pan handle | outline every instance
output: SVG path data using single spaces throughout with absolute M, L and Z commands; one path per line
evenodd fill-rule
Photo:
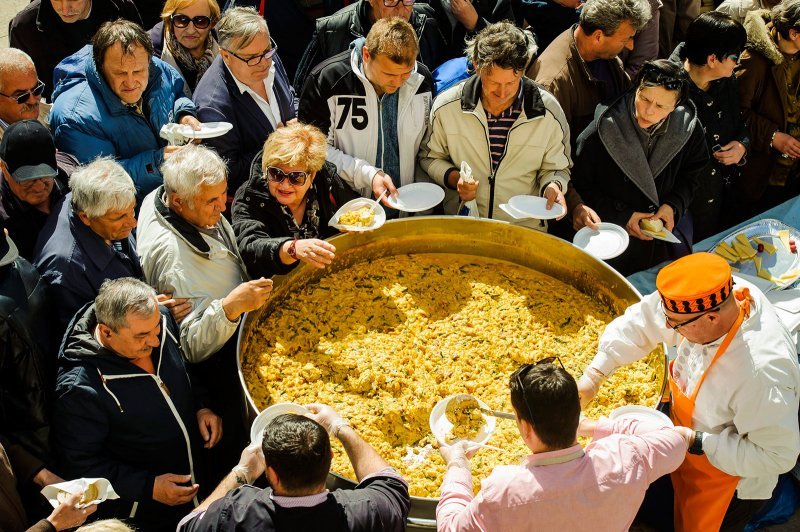
M 416 527 L 423 528 L 436 529 L 436 519 L 428 519 L 408 517 L 407 519 L 407 523 Z

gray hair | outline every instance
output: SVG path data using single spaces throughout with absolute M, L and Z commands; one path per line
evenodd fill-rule
M 487 26 L 474 37 L 466 41 L 466 56 L 472 63 L 476 72 L 481 72 L 494 66 L 504 69 L 512 69 L 516 72 L 524 71 L 537 52 L 537 45 L 532 35 L 508 22 L 500 22 Z
M 265 20 L 253 7 L 232 7 L 225 12 L 215 27 L 218 38 L 218 43 L 221 48 L 235 52 L 248 46 L 260 33 L 265 32 L 269 37 L 269 30 Z
M 165 190 L 168 194 L 174 193 L 190 207 L 194 207 L 194 199 L 198 194 L 203 186 L 215 186 L 227 180 L 227 168 L 225 163 L 215 151 L 204 146 L 190 143 L 173 152 L 167 160 L 162 164 L 161 169 Z
M 71 205 L 75 212 L 83 212 L 90 218 L 97 218 L 103 216 L 111 210 L 123 210 L 136 203 L 136 188 L 131 178 L 120 164 L 110 157 L 105 157 L 97 159 L 73 172 L 69 180 L 69 185 L 72 195 Z
M 580 27 L 585 34 L 590 35 L 599 29 L 606 37 L 614 34 L 622 23 L 626 21 L 630 23 L 634 30 L 639 33 L 652 18 L 651 8 L 648 0 L 586 0 L 581 10 L 579 21 Z
M 798 26 L 800 26 L 800 0 L 784 0 L 772 8 L 771 13 L 771 18 L 773 26 L 780 35 L 785 39 L 789 39 L 789 30 L 792 29 L 798 30 Z
M 31 57 L 26 53 L 21 50 L 14 48 L 2 48 L 0 51 L 0 92 L 3 92 L 3 82 L 9 75 L 16 75 L 28 71 L 33 71 L 35 75 L 35 66 Z
M 115 279 L 107 279 L 102 283 L 95 301 L 95 312 L 98 323 L 104 324 L 115 331 L 128 325 L 127 317 L 129 313 L 143 317 L 149 317 L 157 310 L 158 306 L 156 292 L 152 287 L 140 280 L 130 277 L 124 277 Z
M 135 532 L 135 529 L 132 528 L 118 519 L 105 519 L 81 526 L 76 532 Z

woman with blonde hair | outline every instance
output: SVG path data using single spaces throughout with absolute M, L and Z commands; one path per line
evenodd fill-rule
M 155 25 L 149 32 L 154 48 L 154 55 L 177 69 L 185 81 L 184 87 L 187 97 L 191 97 L 196 85 L 219 53 L 219 47 L 212 29 L 220 18 L 221 12 L 217 0 L 167 0 L 161 14 L 162 21 Z
M 321 269 L 331 263 L 335 255 L 335 247 L 323 240 L 339 232 L 327 224 L 340 205 L 359 196 L 342 181 L 332 163 L 326 161 L 327 143 L 324 134 L 315 126 L 294 122 L 273 132 L 252 162 L 249 180 L 237 191 L 232 208 L 233 227 L 240 253 L 252 279 L 287 273 L 301 261 Z

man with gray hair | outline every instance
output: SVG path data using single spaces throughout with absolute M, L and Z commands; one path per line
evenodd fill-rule
M 39 80 L 35 66 L 31 58 L 25 52 L 12 48 L 0 49 L 0 140 L 7 126 L 19 121 L 29 119 L 37 119 L 47 126 L 47 114 L 51 107 L 42 101 L 45 84 Z
M 510 23 L 500 22 L 489 26 L 468 42 L 467 56 L 477 72 L 464 82 L 450 88 L 436 96 L 430 116 L 429 132 L 420 147 L 420 165 L 434 181 L 453 191 L 445 200 L 445 213 L 456 214 L 459 203 L 476 199 L 480 217 L 513 221 L 499 206 L 514 195 L 529 194 L 546 198 L 548 207 L 566 211 L 564 195 L 569 182 L 570 153 L 569 126 L 556 99 L 523 74 L 535 49 L 532 37 Z M 464 160 L 472 166 L 474 183 L 466 182 L 458 170 Z M 547 231 L 547 222 L 532 219 L 521 223 L 534 229 Z
M 153 45 L 148 34 L 135 23 L 125 20 L 116 20 L 102 25 L 88 45 L 58 64 L 54 77 L 59 81 L 53 93 L 53 107 L 50 118 L 57 148 L 73 155 L 84 165 L 100 156 L 114 156 L 133 179 L 139 200 L 161 183 L 160 166 L 175 148 L 159 137 L 159 132 L 165 124 L 175 122 L 199 129 L 195 106 L 183 93 L 184 80 L 175 69 L 153 56 Z
M 624 49 L 633 50 L 635 36 L 651 19 L 651 9 L 648 0 L 587 0 L 582 7 L 578 23 L 562 33 L 549 45 L 526 73 L 554 95 L 561 106 L 571 129 L 571 140 L 573 148 L 577 137 L 593 119 L 595 109 L 600 102 L 612 100 L 624 92 L 630 85 L 630 81 L 618 56 Z
M 272 281 L 264 278 L 249 280 L 236 244 L 236 238 L 228 221 L 222 217 L 226 205 L 227 175 L 224 161 L 212 149 L 190 144 L 179 149 L 161 168 L 165 183 L 145 198 L 139 215 L 138 248 L 146 280 L 159 291 L 190 299 L 192 311 L 181 323 L 180 342 L 187 360 L 198 365 L 198 375 L 212 391 L 212 396 L 221 400 L 217 410 L 226 422 L 226 439 L 218 452 L 222 454 L 213 464 L 222 476 L 235 464 L 240 450 L 246 441 L 245 409 L 236 366 L 235 334 L 243 314 L 261 307 L 271 293 Z
M 214 447 L 223 435 L 221 421 L 207 405 L 207 397 L 196 388 L 185 366 L 178 340 L 178 327 L 165 309 L 159 307 L 155 291 L 144 282 L 130 277 L 104 281 L 93 304 L 85 308 L 71 324 L 59 355 L 52 434 L 61 469 L 68 478 L 97 477 L 108 479 L 121 499 L 105 501 L 98 509 L 97 516 L 126 518 L 139 529 L 150 531 L 174 530 L 180 517 L 195 506 L 200 481 L 204 483 L 199 459 L 204 440 L 206 448 Z
M 224 121 L 232 124 L 233 128 L 227 134 L 205 141 L 227 161 L 232 193 L 248 179 L 251 162 L 271 132 L 296 117 L 296 97 L 277 51 L 277 45 L 271 38 L 265 19 L 253 8 L 235 7 L 226 11 L 215 27 L 221 52 L 198 83 L 193 98 L 198 108 L 198 115 L 203 122 Z
M 63 331 L 78 309 L 94 299 L 103 281 L 123 277 L 143 277 L 131 232 L 135 226 L 136 190 L 132 180 L 119 163 L 110 158 L 102 158 L 75 171 L 69 181 L 70 192 L 55 206 L 40 233 L 34 251 L 34 263 L 42 276 L 52 287 L 61 331 Z

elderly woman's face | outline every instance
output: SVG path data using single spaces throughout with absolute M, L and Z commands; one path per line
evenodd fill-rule
M 641 128 L 646 129 L 663 120 L 675 109 L 679 93 L 676 91 L 672 91 L 660 86 L 649 87 L 643 86 L 637 90 L 635 100 L 635 111 L 637 123 Z
M 213 26 L 210 20 L 211 14 L 211 10 L 207 0 L 195 0 L 192 4 L 175 12 L 172 17 L 172 23 L 171 25 L 173 34 L 180 44 L 190 51 L 199 50 L 204 50 L 206 41 Z M 203 28 L 198 28 L 195 24 L 195 17 L 204 17 L 209 20 L 208 25 Z
M 288 176 L 293 172 L 307 172 L 306 167 L 282 165 L 274 165 L 281 172 L 275 172 L 268 169 L 265 173 L 266 180 L 267 178 L 270 195 L 275 198 L 279 203 L 291 207 L 295 207 L 299 205 L 305 197 L 307 192 L 311 185 L 315 174 L 309 173 L 302 185 L 293 184 Z M 280 178 L 280 182 L 276 181 Z

